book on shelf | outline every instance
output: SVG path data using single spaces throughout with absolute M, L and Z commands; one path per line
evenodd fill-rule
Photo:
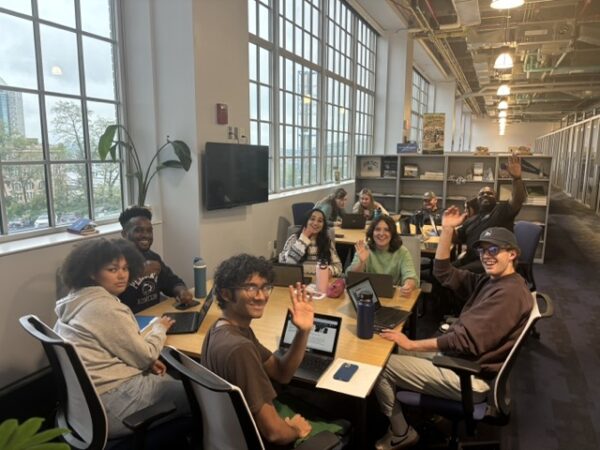
M 403 177 L 408 178 L 417 178 L 419 174 L 419 169 L 418 165 L 414 164 L 405 164 L 403 167 Z
M 377 178 L 381 177 L 381 157 L 365 157 L 360 159 L 360 177 L 373 178 Z
M 96 229 L 96 224 L 87 218 L 80 218 L 68 227 L 67 230 L 68 232 L 81 235 L 87 235 L 99 233 Z
M 397 177 L 397 157 L 383 157 L 382 160 L 382 177 Z
M 425 171 L 424 173 L 420 175 L 420 179 L 425 180 L 432 180 L 443 181 L 444 177 L 444 176 L 443 172 L 442 172 Z

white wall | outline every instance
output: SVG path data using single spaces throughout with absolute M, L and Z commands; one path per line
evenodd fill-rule
M 447 81 L 443 82 L 439 81 L 435 83 L 435 103 L 433 113 L 445 113 L 445 119 L 444 153 L 452 151 L 454 134 L 455 114 L 455 105 L 456 81 Z
M 471 152 L 475 150 L 477 146 L 483 146 L 488 147 L 490 151 L 501 152 L 507 152 L 509 146 L 533 146 L 536 137 L 543 135 L 551 131 L 556 124 L 552 122 L 509 123 L 506 127 L 506 131 L 504 136 L 499 136 L 499 130 L 498 123 L 491 119 L 480 119 L 473 117 L 472 122 Z

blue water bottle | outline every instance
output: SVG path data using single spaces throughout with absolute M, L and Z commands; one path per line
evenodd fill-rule
M 373 293 L 364 292 L 359 295 L 357 314 L 357 336 L 361 339 L 371 339 L 373 336 L 374 318 Z
M 382 211 L 380 207 L 378 207 L 373 213 L 373 220 L 378 220 L 381 216 L 382 215 Z
M 194 280 L 195 292 L 194 294 L 195 298 L 202 298 L 206 296 L 206 265 L 202 258 L 198 257 L 195 257 L 193 263 Z

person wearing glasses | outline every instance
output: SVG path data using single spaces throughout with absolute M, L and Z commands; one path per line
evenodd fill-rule
M 477 196 L 478 208 L 477 213 L 465 220 L 456 232 L 455 243 L 460 244 L 465 244 L 467 248 L 466 253 L 455 261 L 455 266 L 483 274 L 484 269 L 474 248 L 474 244 L 485 229 L 492 227 L 502 227 L 512 231 L 515 219 L 527 197 L 527 193 L 522 178 L 522 170 L 520 156 L 513 155 L 508 158 L 506 169 L 512 180 L 512 198 L 507 202 L 497 202 L 495 191 L 489 186 L 482 187 Z
M 251 327 L 251 321 L 262 317 L 272 291 L 273 272 L 271 263 L 262 257 L 241 254 L 223 261 L 218 267 L 214 275 L 214 285 L 217 302 L 222 314 L 205 336 L 201 353 L 201 363 L 210 370 L 241 389 L 262 437 L 271 444 L 286 445 L 309 436 L 314 426 L 299 413 L 286 418 L 279 415 L 285 415 L 282 411 L 287 408 L 279 401 L 271 380 L 285 384 L 289 383 L 304 356 L 308 337 L 313 327 L 314 307 L 312 298 L 300 283 L 289 288 L 290 302 L 290 312 L 297 331 L 290 348 L 282 358 L 275 355 L 258 341 Z
M 423 193 L 423 204 L 422 209 L 416 211 L 412 218 L 412 222 L 415 226 L 416 230 L 416 234 L 420 235 L 424 225 L 433 227 L 433 231 L 437 233 L 437 227 L 441 225 L 441 211 L 438 206 L 438 198 L 433 190 Z
M 401 352 L 391 356 L 376 385 L 376 393 L 382 412 L 391 420 L 388 432 L 377 442 L 376 449 L 399 449 L 413 446 L 419 439 L 417 432 L 407 424 L 401 408 L 395 397 L 397 388 L 410 390 L 455 400 L 461 400 L 460 379 L 452 370 L 435 367 L 431 360 L 438 352 L 451 354 L 474 361 L 481 365 L 483 376 L 472 378 L 474 402 L 484 401 L 490 389 L 490 385 L 526 324 L 533 304 L 533 300 L 526 281 L 515 271 L 520 250 L 514 234 L 505 228 L 495 227 L 484 230 L 473 245 L 485 270 L 485 274 L 476 274 L 467 270 L 455 268 L 450 262 L 450 249 L 455 230 L 464 220 L 466 213 L 460 213 L 457 207 L 452 206 L 445 211 L 442 222 L 442 230 L 434 262 L 434 274 L 443 286 L 463 295 L 468 299 L 456 321 L 440 336 L 427 339 L 412 340 L 402 333 L 392 330 L 382 330 L 381 336 L 396 343 Z

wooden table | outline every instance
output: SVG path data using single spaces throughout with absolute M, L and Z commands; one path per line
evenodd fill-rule
M 356 335 L 356 313 L 346 293 L 338 299 L 326 298 L 314 301 L 316 312 L 342 317 L 342 327 L 336 356 L 347 359 L 383 367 L 393 349 L 394 344 L 376 335 L 370 340 L 359 339 Z M 253 320 L 251 326 L 260 342 L 273 352 L 277 349 L 290 300 L 287 288 L 275 287 L 270 297 L 262 318 Z M 215 300 L 197 333 L 191 334 L 168 335 L 166 343 L 193 357 L 199 358 L 203 341 L 208 330 L 222 313 Z M 406 311 L 411 311 L 419 297 L 420 289 L 414 290 L 410 297 L 400 297 L 400 292 L 398 288 L 393 299 L 380 299 L 383 305 L 397 307 Z M 139 315 L 154 315 L 158 316 L 166 312 L 176 312 L 174 299 L 168 299 L 142 311 Z M 200 305 L 186 311 L 200 310 Z

